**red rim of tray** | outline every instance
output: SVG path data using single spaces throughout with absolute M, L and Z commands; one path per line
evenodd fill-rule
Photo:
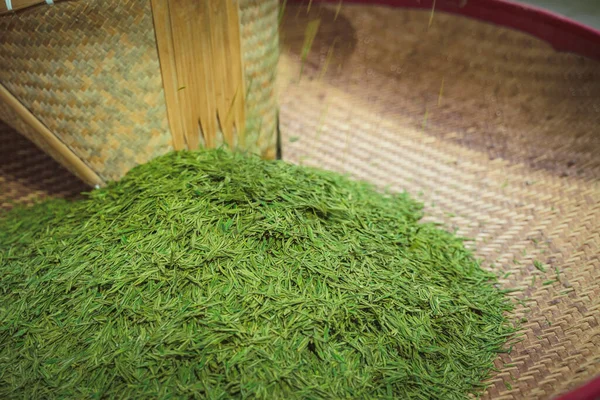
M 357 3 L 398 7 L 426 9 L 440 11 L 461 15 L 512 28 L 532 35 L 551 44 L 558 51 L 562 51 L 576 53 L 593 59 L 600 60 L 600 31 L 589 26 L 550 11 L 533 6 L 521 4 L 506 0 L 342 0 L 342 4 Z M 319 2 L 339 4 L 341 0 L 312 0 L 312 2 Z M 308 3 L 308 0 L 290 0 L 294 3 Z

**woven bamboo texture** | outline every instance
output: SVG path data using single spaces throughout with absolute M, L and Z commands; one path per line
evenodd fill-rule
M 149 160 L 172 149 L 172 139 L 169 128 L 150 3 L 133 0 L 83 1 L 58 2 L 53 6 L 38 6 L 16 13 L 0 16 L 0 81 L 26 108 L 104 181 L 117 179 L 134 166 Z M 240 0 L 240 18 L 242 26 L 242 50 L 245 69 L 247 128 L 255 135 L 247 140 L 250 150 L 266 155 L 274 153 L 276 137 L 276 116 L 274 84 L 274 73 L 277 60 L 277 0 Z M 29 137 L 34 133 L 23 126 L 6 107 L 0 107 L 0 118 Z M 58 160 L 63 161 L 61 155 L 43 146 Z
M 338 171 L 398 190 L 406 190 L 426 203 L 427 219 L 445 223 L 447 227 L 471 238 L 484 267 L 497 272 L 503 287 L 524 289 L 515 297 L 532 299 L 527 308 L 519 306 L 515 318 L 528 318 L 523 324 L 524 341 L 516 345 L 510 355 L 501 355 L 485 399 L 548 399 L 566 392 L 600 373 L 600 64 L 574 55 L 557 53 L 544 43 L 525 34 L 456 16 L 434 13 L 430 26 L 431 12 L 344 4 L 336 17 L 336 5 L 320 8 L 313 2 L 309 13 L 306 6 L 288 6 L 281 30 L 282 44 L 280 67 L 280 109 L 283 155 L 288 160 Z M 299 76 L 307 23 L 320 18 L 320 28 Z M 534 268 L 533 259 L 549 266 L 545 275 Z M 555 266 L 560 272 L 560 282 L 542 285 L 555 277 Z

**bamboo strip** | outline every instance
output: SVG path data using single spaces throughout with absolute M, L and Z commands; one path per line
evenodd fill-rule
M 217 131 L 216 119 L 217 117 L 217 111 L 215 97 L 214 72 L 212 64 L 213 60 L 211 40 L 213 35 L 214 30 L 219 28 L 211 19 L 210 5 L 208 0 L 200 2 L 197 12 L 197 16 L 199 25 L 194 26 L 192 32 L 192 42 L 193 50 L 191 54 L 194 60 L 193 64 L 196 78 L 199 85 L 194 93 L 197 99 L 197 117 L 200 128 L 205 141 L 205 145 L 209 148 L 215 147 Z
M 220 118 L 225 109 L 224 105 L 228 78 L 227 59 L 225 55 L 225 38 L 228 25 L 227 17 L 224 2 L 217 0 L 207 0 L 207 4 L 209 9 L 209 21 L 211 25 L 209 40 L 210 40 L 210 48 L 213 84 L 214 95 L 213 100 L 216 111 L 215 122 L 218 127 L 220 127 L 225 142 L 232 145 L 232 133 L 225 121 Z
M 227 50 L 227 16 L 224 2 L 217 0 L 208 0 L 211 10 L 211 21 L 214 25 L 212 31 L 211 49 L 214 72 L 215 99 L 217 111 L 218 121 L 224 140 L 229 146 L 233 146 L 233 132 L 228 120 L 224 117 L 227 111 L 226 101 L 226 97 L 228 90 L 229 72 L 227 58 L 226 54 Z
M 193 12 L 194 4 L 187 0 L 172 0 L 169 7 L 174 48 L 174 59 L 176 67 L 177 75 L 178 96 L 182 114 L 182 123 L 184 128 L 184 132 L 188 148 L 193 149 L 198 141 L 193 137 L 198 130 L 198 123 L 195 115 L 193 93 L 198 88 L 194 81 L 193 72 L 193 59 L 187 54 L 191 52 L 190 43 L 192 39 L 191 35 L 192 29 L 191 24 L 194 17 Z M 163 52 L 159 47 L 159 54 Z M 160 56 L 161 60 L 165 57 Z
M 242 53 L 239 10 L 239 3 L 237 0 L 225 2 L 226 6 L 227 20 L 229 21 L 228 28 L 230 43 L 228 47 L 229 53 L 229 64 L 232 69 L 229 81 L 232 85 L 227 88 L 231 95 L 231 101 L 230 112 L 232 116 L 237 133 L 238 144 L 241 148 L 245 147 L 245 127 L 246 117 L 245 113 L 246 109 L 245 105 L 246 93 L 244 75 L 244 67 Z
M 173 146 L 175 150 L 183 150 L 186 146 L 184 127 L 182 123 L 183 119 L 183 110 L 179 103 L 179 99 L 177 81 L 177 72 L 174 55 L 174 47 L 169 8 L 169 2 L 162 0 L 152 0 L 152 9 L 154 21 L 156 39 L 158 48 L 162 50 L 160 61 L 163 84 L 165 94 L 169 124 L 173 141 Z
M 71 170 L 87 183 L 93 185 L 103 185 L 104 181 L 70 149 L 62 142 L 20 102 L 4 86 L 0 84 L 0 99 L 10 106 L 23 120 L 33 128 L 45 142 L 64 158 L 68 164 L 64 166 Z

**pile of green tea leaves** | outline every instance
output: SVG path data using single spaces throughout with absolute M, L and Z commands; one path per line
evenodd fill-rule
M 404 194 L 390 194 L 332 173 L 215 150 L 171 153 L 132 170 L 123 180 L 88 194 L 84 200 L 72 202 L 54 200 L 8 212 L 0 217 L 0 397 L 41 398 L 253 398 L 276 399 L 309 398 L 359 398 L 466 399 L 481 392 L 495 360 L 515 331 L 504 314 L 513 306 L 494 284 L 494 275 L 482 269 L 460 239 L 432 224 L 419 223 L 422 206 Z

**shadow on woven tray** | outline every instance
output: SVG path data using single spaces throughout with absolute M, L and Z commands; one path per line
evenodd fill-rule
M 305 65 L 315 68 L 321 64 L 321 71 L 346 76 L 350 71 L 344 71 L 344 66 L 351 66 L 346 63 L 356 50 L 358 39 L 356 35 L 356 30 L 348 19 L 342 14 L 338 14 L 335 9 L 327 8 L 320 5 L 314 5 L 309 11 L 304 7 L 291 7 L 294 11 L 290 13 L 285 13 L 281 22 L 280 37 L 282 52 L 295 55 L 298 60 L 306 56 L 306 50 L 310 56 L 304 60 Z M 316 22 L 318 23 L 318 30 L 312 42 L 307 46 L 310 35 L 308 27 Z M 328 65 L 325 71 L 324 64 Z
M 388 118 L 398 118 L 439 138 L 487 153 L 491 159 L 500 158 L 550 172 L 555 175 L 596 179 L 600 174 L 600 133 L 600 63 L 572 54 L 557 53 L 549 45 L 523 33 L 461 17 L 439 13 L 432 15 L 428 12 L 375 7 L 367 13 L 361 13 L 361 7 L 347 5 L 337 17 L 335 7 L 314 5 L 308 13 L 305 7 L 292 8 L 283 22 L 282 37 L 284 49 L 300 57 L 304 47 L 305 28 L 310 20 L 321 19 L 320 28 L 305 62 L 312 67 L 314 80 L 325 72 L 327 84 L 368 101 L 375 111 Z M 328 57 L 329 48 L 334 50 L 332 56 Z M 307 78 L 312 72 L 305 69 Z
M 37 200 L 49 197 L 76 198 L 82 192 L 90 189 L 86 185 L 29 141 L 7 125 L 0 121 L 0 165 L 0 210 L 10 208 L 15 204 L 31 204 Z

